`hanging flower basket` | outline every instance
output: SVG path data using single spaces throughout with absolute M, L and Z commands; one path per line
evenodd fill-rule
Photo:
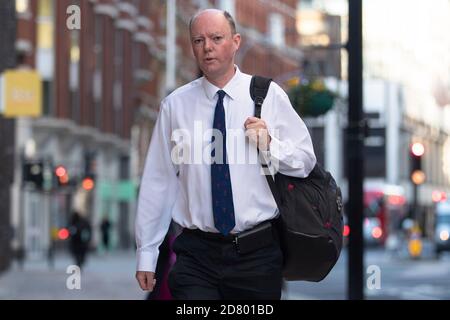
M 322 115 L 329 111 L 333 106 L 336 94 L 325 87 L 322 81 L 318 80 L 315 80 L 307 83 L 301 83 L 289 90 L 288 94 L 291 102 L 294 108 L 301 117 L 317 117 Z

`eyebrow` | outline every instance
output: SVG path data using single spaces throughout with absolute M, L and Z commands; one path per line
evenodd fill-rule
M 225 36 L 225 33 L 221 32 L 215 32 L 205 35 L 208 37 L 222 36 Z M 195 39 L 200 38 L 204 38 L 205 36 L 203 35 L 194 35 L 190 38 Z

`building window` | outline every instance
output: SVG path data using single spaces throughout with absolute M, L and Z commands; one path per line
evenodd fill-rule
M 43 92 L 42 98 L 43 108 L 43 114 L 47 116 L 51 116 L 52 115 L 53 105 L 52 101 L 53 91 L 53 81 L 46 80 L 44 79 L 42 84 Z
M 302 0 L 298 2 L 298 6 L 300 9 L 300 7 L 304 9 L 312 9 L 313 7 L 313 0 Z
M 115 43 L 114 66 L 114 88 L 113 97 L 114 119 L 114 133 L 120 135 L 122 131 L 122 103 L 123 105 L 122 96 L 122 90 L 123 68 L 123 57 L 124 53 L 123 42 L 123 30 L 117 30 L 116 33 Z
M 37 25 L 37 40 L 36 63 L 36 67 L 43 79 L 43 109 L 45 115 L 50 116 L 54 114 L 53 92 L 54 63 L 55 65 L 54 56 L 54 35 L 53 6 L 53 1 L 49 0 L 42 0 L 38 2 L 38 9 L 36 21 Z M 16 2 L 16 9 L 22 10 L 26 4 L 20 4 Z
M 70 32 L 71 38 L 70 58 L 69 81 L 69 85 L 71 100 L 71 117 L 74 121 L 79 122 L 80 120 L 80 114 L 79 83 L 79 77 L 80 45 L 80 34 L 78 30 L 74 30 Z
M 38 34 L 37 36 L 38 48 L 43 49 L 52 49 L 54 41 L 53 35 L 54 35 L 53 28 L 54 30 L 52 17 L 53 15 L 53 2 L 49 0 L 42 0 L 39 2 L 38 17 Z
M 19 14 L 23 14 L 29 12 L 29 0 L 16 0 L 15 2 L 16 8 L 16 12 Z
M 141 68 L 142 67 L 143 67 L 141 59 L 141 43 L 139 42 L 133 42 L 133 47 L 134 47 L 132 51 L 133 58 L 132 61 L 132 68 L 134 72 L 135 72 Z
M 97 129 L 102 129 L 102 93 L 103 89 L 102 78 L 103 51 L 102 49 L 103 33 L 103 16 L 95 16 L 95 43 L 94 47 L 95 61 L 95 68 L 93 82 L 93 92 L 95 112 L 95 120 L 94 124 Z
M 268 35 L 270 43 L 276 46 L 280 47 L 285 45 L 285 30 L 284 19 L 282 15 L 278 13 L 271 13 L 269 16 L 269 25 L 268 29 L 269 33 Z

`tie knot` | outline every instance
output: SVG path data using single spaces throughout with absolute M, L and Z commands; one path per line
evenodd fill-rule
M 222 90 L 218 90 L 217 93 L 219 97 L 219 100 L 223 101 L 223 99 L 226 93 L 224 93 L 226 92 Z

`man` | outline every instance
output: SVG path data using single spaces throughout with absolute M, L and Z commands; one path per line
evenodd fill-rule
M 110 232 L 111 224 L 107 216 L 105 215 L 102 220 L 100 227 L 101 234 L 102 236 L 102 243 L 105 251 L 107 251 L 109 250 L 109 246 Z
M 88 251 L 92 233 L 91 226 L 87 218 L 75 211 L 74 211 L 71 216 L 69 228 L 70 234 L 70 250 L 74 258 L 76 264 L 81 268 L 83 267 L 85 262 Z
M 242 73 L 233 62 L 241 40 L 232 17 L 226 12 L 208 8 L 191 18 L 190 29 L 191 43 L 196 60 L 204 76 L 176 90 L 162 101 L 159 116 L 152 136 L 141 184 L 136 222 L 137 258 L 136 277 L 142 289 L 151 291 L 155 285 L 154 273 L 159 248 L 172 219 L 184 228 L 172 247 L 178 257 L 169 277 L 169 285 L 174 299 L 280 299 L 283 260 L 276 234 L 270 224 L 278 215 L 277 207 L 261 168 L 260 161 L 242 161 L 242 150 L 250 151 L 250 156 L 257 154 L 256 144 L 267 160 L 265 164 L 278 163 L 278 170 L 285 174 L 301 177 L 307 176 L 314 166 L 316 161 L 310 136 L 303 122 L 293 109 L 285 92 L 275 83 L 271 84 L 263 106 L 261 119 L 253 117 L 254 105 L 249 93 L 251 76 Z

